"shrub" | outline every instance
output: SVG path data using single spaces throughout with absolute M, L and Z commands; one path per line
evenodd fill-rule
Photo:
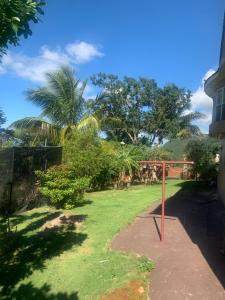
M 117 147 L 116 151 L 113 158 L 114 158 L 115 162 L 117 165 L 120 172 L 120 176 L 122 176 L 126 174 L 130 176 L 132 176 L 135 171 L 139 169 L 139 167 L 140 167 L 138 163 L 139 157 L 138 147 L 131 145 L 127 145 L 121 146 L 120 144 L 120 147 Z
M 196 177 L 196 179 L 198 175 L 202 180 L 207 181 L 215 181 L 217 176 L 218 170 L 218 166 L 216 162 L 215 161 L 216 154 L 219 153 L 219 145 L 218 141 L 212 138 L 206 137 L 203 138 L 201 138 L 190 140 L 187 145 L 186 148 L 187 159 L 194 162 L 193 169 L 194 174 Z
M 89 187 L 90 183 L 90 178 L 86 177 L 82 177 L 78 178 L 74 175 L 74 170 L 64 165 L 49 168 L 47 171 L 37 171 L 35 172 L 38 179 L 38 188 L 41 194 L 46 197 L 49 201 L 51 205 L 55 206 L 57 208 L 70 208 L 74 207 L 82 201 L 84 193 Z
M 63 159 L 64 163 L 72 168 L 76 177 L 82 177 L 87 176 L 91 178 L 91 188 L 95 190 L 103 189 L 117 181 L 121 176 L 121 174 L 127 174 L 131 175 L 139 168 L 137 161 L 146 159 L 155 160 L 169 159 L 170 153 L 161 147 L 152 147 L 152 148 L 142 145 L 135 146 L 128 144 L 122 146 L 120 143 L 106 141 L 101 139 L 92 132 L 79 132 L 78 130 L 74 130 L 71 134 L 69 139 L 66 139 L 63 150 Z
M 146 257 L 144 256 L 140 256 L 138 260 L 139 266 L 140 271 L 145 273 L 146 271 L 146 273 L 151 271 L 154 267 L 154 263 Z
M 91 133 L 86 132 L 85 134 L 78 131 L 74 131 L 70 139 L 66 141 L 64 146 L 63 153 L 63 160 L 65 164 L 70 166 L 74 171 L 75 177 L 82 177 L 87 176 L 91 179 L 90 184 L 92 189 L 101 189 L 111 184 L 113 180 L 117 177 L 119 173 L 118 166 L 114 159 L 113 160 L 115 150 L 113 145 L 110 143 L 102 140 Z

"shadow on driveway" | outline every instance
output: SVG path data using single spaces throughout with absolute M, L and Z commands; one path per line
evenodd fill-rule
M 181 190 L 165 202 L 165 241 L 160 243 L 161 217 L 161 204 L 157 203 L 151 207 L 143 214 L 137 217 L 134 223 L 129 226 L 114 239 L 112 244 L 112 248 L 123 251 L 134 252 L 146 256 L 155 261 L 156 267 L 151 276 L 151 283 L 150 287 L 151 295 L 151 299 L 156 300 L 166 299 L 171 300 L 196 299 L 225 299 L 225 257 L 220 254 L 225 226 L 225 210 L 223 205 L 217 197 L 216 192 L 207 190 L 201 184 L 190 182 L 186 182 L 182 184 Z

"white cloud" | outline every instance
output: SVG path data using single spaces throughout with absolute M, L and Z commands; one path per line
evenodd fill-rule
M 0 75 L 5 73 L 5 71 L 4 67 L 0 66 Z
M 74 42 L 76 43 L 69 44 L 66 46 L 66 50 L 69 55 L 75 60 L 75 63 L 79 64 L 86 63 L 95 58 L 96 57 L 102 57 L 104 54 L 98 50 L 98 48 L 94 45 L 84 42 Z
M 204 89 L 201 85 L 195 92 L 194 91 L 192 98 L 191 97 L 192 103 L 192 109 L 195 110 L 208 111 L 212 109 L 212 105 L 213 105 L 212 99 L 205 94 Z
M 194 122 L 193 123 L 198 126 L 201 130 L 202 133 L 207 134 L 209 133 L 209 125 L 211 124 L 212 120 L 212 116 L 209 112 L 209 114 L 207 114 L 205 118 L 198 120 Z
M 70 58 L 58 48 L 58 49 L 53 51 L 49 49 L 48 48 L 47 46 L 43 46 L 41 49 L 42 58 L 49 61 L 57 62 L 66 64 L 70 62 Z
M 213 69 L 209 69 L 204 76 L 202 80 L 202 84 L 204 84 L 205 80 L 206 80 L 213 75 L 216 71 Z
M 37 82 L 45 82 L 45 73 L 48 71 L 52 71 L 59 67 L 60 65 L 64 65 L 70 62 L 67 56 L 62 53 L 50 50 L 46 47 L 41 47 L 40 54 L 36 57 L 32 57 L 26 56 L 22 54 L 9 54 L 3 58 L 2 64 L 5 71 L 9 71 L 14 73 L 18 76 L 24 78 Z
M 205 80 L 209 78 L 215 71 L 216 70 L 211 69 L 206 72 L 206 73 L 203 77 L 200 85 L 197 90 L 193 93 L 191 100 L 192 101 L 192 105 L 191 110 L 194 111 L 198 111 L 205 114 L 207 116 L 204 118 L 199 120 L 194 122 L 194 123 L 200 127 L 203 132 L 207 133 L 208 131 L 208 127 L 211 122 L 212 118 L 212 114 L 213 102 L 211 98 L 207 96 L 205 92 L 204 91 L 204 84 Z
M 56 70 L 59 66 L 64 65 L 74 65 L 82 63 L 88 62 L 96 57 L 100 57 L 103 56 L 103 53 L 99 52 L 97 47 L 91 44 L 84 42 L 78 42 L 80 43 L 69 44 L 62 50 L 58 47 L 57 49 L 51 50 L 46 46 L 41 47 L 39 55 L 34 57 L 25 55 L 20 53 L 15 54 L 13 53 L 9 53 L 2 58 L 2 64 L 0 67 L 0 74 L 11 72 L 15 74 L 20 77 L 25 78 L 32 81 L 41 83 L 46 81 L 45 74 L 46 72 Z

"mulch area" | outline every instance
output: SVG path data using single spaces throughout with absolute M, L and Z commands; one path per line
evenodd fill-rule
M 116 289 L 110 293 L 103 295 L 99 298 L 102 300 L 146 300 L 146 292 L 141 283 L 142 282 L 136 281 L 132 281 L 124 287 Z
M 137 217 L 135 221 L 118 235 L 112 242 L 112 248 L 116 250 L 131 252 L 146 256 L 154 261 L 156 266 L 150 276 L 150 298 L 153 300 L 182 300 L 191 299 L 198 300 L 225 299 L 225 257 L 220 254 L 225 226 L 225 212 L 224 207 L 213 192 L 189 192 L 180 190 L 177 194 L 166 201 L 165 209 L 166 213 L 165 228 L 165 241 L 160 243 L 160 219 L 161 205 L 158 203 L 151 207 L 143 214 Z M 134 298 L 124 298 L 129 300 Z

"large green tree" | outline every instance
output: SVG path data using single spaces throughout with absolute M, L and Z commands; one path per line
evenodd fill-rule
M 129 143 L 138 144 L 142 133 L 146 132 L 146 118 L 145 109 L 152 105 L 149 103 L 156 97 L 158 90 L 157 83 L 153 80 L 148 80 L 143 78 L 137 79 L 126 77 L 122 80 L 119 80 L 117 76 L 101 73 L 91 78 L 93 84 L 99 87 L 102 91 L 100 95 L 94 100 L 90 100 L 89 107 L 94 114 L 101 120 L 102 128 L 106 133 L 109 139 L 113 139 Z
M 185 114 L 186 110 L 190 109 L 191 103 L 191 93 L 172 84 L 161 88 L 157 85 L 155 81 L 143 78 L 137 79 L 126 77 L 121 81 L 117 76 L 100 73 L 90 78 L 93 84 L 102 90 L 100 94 L 96 99 L 89 101 L 89 107 L 94 114 L 101 120 L 103 129 L 106 133 L 109 139 L 115 139 L 119 141 L 136 144 L 143 142 L 153 145 L 155 141 L 162 142 L 164 138 L 168 138 L 175 137 L 181 130 L 185 129 L 192 132 L 199 132 L 198 127 L 191 124 L 193 120 L 203 116 L 197 112 Z
M 195 112 L 186 112 L 191 109 L 191 95 L 190 91 L 180 88 L 173 84 L 164 86 L 166 87 L 158 88 L 157 97 L 150 102 L 149 110 L 145 112 L 146 128 L 147 133 L 151 135 L 151 140 L 154 141 L 156 137 L 160 144 L 164 138 L 175 138 L 185 133 L 190 136 L 200 134 L 200 130 L 198 126 L 192 124 L 193 121 L 204 117 L 203 113 Z
M 19 41 L 22 35 L 25 38 L 32 34 L 30 26 L 31 21 L 35 23 L 39 22 L 39 15 L 44 13 L 43 12 L 42 8 L 46 1 L 40 0 L 1 0 L 0 3 L 0 56 L 5 53 L 9 45 L 13 45 L 15 46 L 19 45 Z
M 0 109 L 0 127 L 6 122 L 6 118 L 3 111 Z

